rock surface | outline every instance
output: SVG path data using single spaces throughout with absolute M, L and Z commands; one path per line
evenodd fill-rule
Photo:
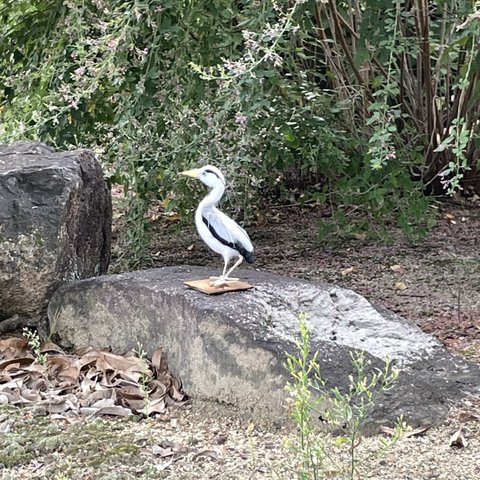
M 295 352 L 293 341 L 297 336 L 299 314 L 305 311 L 310 320 L 313 349 L 317 350 L 323 378 L 331 385 L 346 389 L 352 369 L 350 353 L 355 349 L 365 350 L 373 368 L 382 368 L 386 354 L 402 366 L 402 372 L 394 388 L 380 397 L 373 415 L 374 423 L 392 422 L 401 414 L 413 425 L 439 422 L 446 416 L 450 402 L 463 397 L 467 391 L 480 392 L 480 368 L 451 355 L 432 338 L 417 327 L 388 312 L 380 313 L 362 297 L 347 289 L 252 271 L 238 271 L 239 276 L 256 285 L 254 290 L 210 296 L 188 289 L 182 281 L 208 277 L 212 271 L 201 267 L 167 267 L 79 281 L 65 286 L 55 293 L 49 307 L 50 326 L 64 344 L 78 347 L 90 345 L 101 347 L 110 346 L 119 353 L 137 347 L 137 341 L 150 353 L 160 345 L 166 350 L 171 370 L 183 379 L 186 390 L 192 395 L 238 404 L 248 412 L 275 417 L 284 417 L 285 387 L 288 376 L 284 368 L 285 352 Z
M 103 178 L 102 169 L 91 151 L 83 150 L 57 152 L 48 146 L 34 142 L 17 142 L 11 145 L 0 145 L 0 329 L 3 320 L 14 315 L 29 317 L 38 316 L 46 312 L 48 300 L 55 289 L 63 283 L 102 274 L 107 271 L 110 255 L 111 223 L 111 197 Z

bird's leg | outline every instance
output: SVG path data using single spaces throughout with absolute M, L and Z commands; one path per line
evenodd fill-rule
M 233 271 L 236 268 L 242 263 L 244 257 L 240 256 L 236 262 L 226 274 L 224 274 L 224 281 L 228 282 L 228 281 L 232 282 L 240 280 L 237 278 L 230 278 L 229 276 Z
M 230 259 L 225 259 L 224 262 L 224 267 L 222 275 L 220 277 L 214 276 L 209 277 L 209 280 L 215 281 L 211 284 L 214 286 L 218 286 L 225 285 L 225 283 L 224 279 L 226 275 L 226 271 L 228 266 L 229 260 Z
M 232 271 L 240 265 L 244 258 L 240 256 L 236 262 L 232 267 L 227 273 L 225 273 L 226 267 L 221 277 L 217 278 L 212 284 L 214 287 L 218 287 L 225 286 L 231 283 L 235 282 L 239 280 L 238 278 L 230 278 L 229 275 Z

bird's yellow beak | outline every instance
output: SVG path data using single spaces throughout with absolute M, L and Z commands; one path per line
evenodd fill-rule
M 185 171 L 179 173 L 179 175 L 183 175 L 195 178 L 198 178 L 199 174 L 199 170 L 197 169 L 194 169 Z

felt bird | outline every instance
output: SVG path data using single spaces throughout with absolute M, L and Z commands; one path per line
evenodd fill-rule
M 255 259 L 253 245 L 246 231 L 233 220 L 218 209 L 217 205 L 224 193 L 226 185 L 224 176 L 219 169 L 213 166 L 208 165 L 203 167 L 182 172 L 179 174 L 198 179 L 211 189 L 200 203 L 196 211 L 195 220 L 198 233 L 205 243 L 215 252 L 221 255 L 224 260 L 224 267 L 221 277 L 211 277 L 214 287 L 220 287 L 239 280 L 237 278 L 231 278 L 230 274 L 239 266 L 244 259 L 249 263 L 253 263 Z M 228 266 L 233 258 L 237 259 L 233 266 L 227 271 Z

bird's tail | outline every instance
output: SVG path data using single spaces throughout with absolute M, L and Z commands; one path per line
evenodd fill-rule
M 247 262 L 250 263 L 254 263 L 255 259 L 255 255 L 253 251 L 252 252 L 244 251 L 242 254 L 242 255 Z

